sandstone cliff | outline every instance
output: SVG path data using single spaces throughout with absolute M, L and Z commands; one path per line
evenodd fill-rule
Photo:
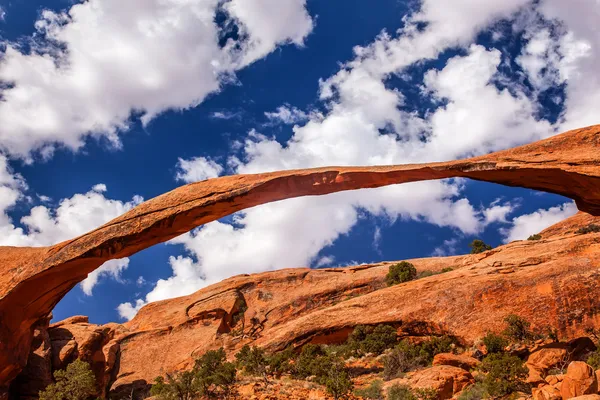
M 151 200 L 86 235 L 48 248 L 1 248 L 2 273 L 0 279 L 0 388 L 9 384 L 26 364 L 37 328 L 60 299 L 89 273 L 109 259 L 125 257 L 160 242 L 166 241 L 195 227 L 240 210 L 267 202 L 308 195 L 321 195 L 339 191 L 442 178 L 463 177 L 548 191 L 574 198 L 580 210 L 600 216 L 600 172 L 597 149 L 600 142 L 600 125 L 570 132 L 522 147 L 466 160 L 416 165 L 368 167 L 333 167 L 225 177 L 188 185 Z M 181 311 L 167 313 L 174 322 L 188 320 L 199 322 L 210 332 L 214 329 L 221 333 L 237 329 L 236 325 L 217 316 L 231 318 L 249 301 L 244 291 L 246 278 L 237 278 L 211 289 L 211 294 Z M 268 310 L 268 315 L 257 314 L 256 320 L 267 320 L 278 314 L 293 314 L 294 335 L 286 331 L 274 332 L 273 336 L 265 345 L 276 348 L 293 340 L 316 338 L 316 331 L 339 335 L 353 323 L 367 323 L 365 314 L 357 311 L 352 317 L 343 315 L 362 308 L 350 302 L 320 312 L 307 321 L 297 317 L 293 308 Z M 341 285 L 339 292 L 349 294 L 369 292 L 378 283 L 373 281 L 374 267 L 349 270 L 343 273 L 328 271 L 281 271 L 278 279 L 292 287 L 301 279 L 318 285 L 319 278 Z M 443 282 L 429 286 L 424 281 L 403 297 L 398 297 L 389 289 L 378 291 L 372 298 L 369 307 L 378 307 L 372 318 L 392 318 L 398 321 L 416 311 L 414 301 L 403 303 L 403 298 L 407 299 L 424 289 L 431 291 L 444 287 Z M 167 343 L 175 326 L 185 327 L 185 324 L 158 327 L 143 319 L 148 310 L 160 309 L 158 304 L 149 307 L 125 329 L 136 332 L 121 340 L 120 371 L 128 364 L 125 347 L 146 335 L 160 333 Z M 426 304 L 435 315 L 452 314 L 433 301 Z M 468 279 L 486 281 L 487 273 L 481 275 L 477 267 Z M 506 271 L 519 266 L 522 261 L 511 257 Z M 559 251 L 549 244 L 545 254 L 549 257 Z M 497 262 L 493 253 L 479 263 Z M 514 282 L 495 290 L 503 291 L 519 285 Z M 476 307 L 486 307 L 485 302 L 474 297 Z M 594 285 L 591 275 L 582 285 Z M 181 328 L 193 338 L 195 330 Z M 127 373 L 127 381 L 135 380 L 135 374 Z M 465 278 L 457 272 L 446 277 Z M 364 285 L 356 286 L 359 279 L 368 280 Z M 339 291 L 335 288 L 322 298 Z M 451 263 L 465 262 L 460 257 Z M 536 260 L 524 262 L 541 265 Z M 455 296 L 471 295 L 469 291 Z M 390 303 L 403 306 L 390 308 Z M 216 328 L 211 321 L 219 321 Z
M 600 327 L 600 300 L 594 295 L 600 288 L 600 232 L 582 235 L 574 233 L 581 227 L 600 222 L 600 218 L 581 213 L 542 232 L 542 239 L 537 241 L 517 241 L 482 254 L 410 260 L 421 271 L 437 271 L 452 266 L 453 271 L 387 288 L 384 282 L 389 262 L 338 269 L 294 269 L 234 277 L 187 296 L 151 304 L 143 308 L 133 320 L 125 324 L 93 325 L 81 316 L 51 326 L 47 331 L 52 350 L 43 367 L 32 362 L 22 374 L 31 376 L 30 368 L 44 371 L 59 367 L 78 357 L 91 363 L 101 389 L 117 394 L 128 394 L 133 387 L 141 391 L 158 376 L 170 371 L 191 368 L 194 359 L 207 350 L 223 346 L 231 356 L 247 342 L 276 351 L 306 343 L 334 343 L 343 341 L 356 324 L 394 324 L 403 335 L 418 336 L 446 333 L 457 337 L 468 345 L 489 331 L 501 331 L 503 317 L 512 313 L 525 317 L 538 329 L 555 328 L 565 340 L 583 335 L 586 327 Z M 40 346 L 31 353 L 39 354 Z

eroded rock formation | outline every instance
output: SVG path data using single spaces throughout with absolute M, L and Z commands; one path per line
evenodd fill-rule
M 288 198 L 435 179 L 462 177 L 547 191 L 574 198 L 580 210 L 600 216 L 600 168 L 599 163 L 600 125 L 570 132 L 526 146 L 465 160 L 415 165 L 364 167 L 333 167 L 224 177 L 187 185 L 146 202 L 120 217 L 81 237 L 46 248 L 0 248 L 0 387 L 7 386 L 27 363 L 35 329 L 65 294 L 92 271 L 109 259 L 125 257 L 158 243 L 166 241 L 200 225 L 252 206 Z M 401 292 L 391 289 L 380 290 L 360 300 L 354 299 L 323 309 L 314 305 L 330 301 L 331 297 L 367 293 L 381 287 L 383 265 L 373 279 L 375 267 L 361 267 L 344 271 L 316 271 L 302 270 L 280 271 L 268 279 L 287 283 L 291 289 L 283 292 L 302 305 L 302 296 L 290 294 L 294 281 L 307 279 L 305 309 L 320 309 L 309 317 L 292 305 L 286 308 L 256 309 L 256 315 L 248 320 L 254 332 L 243 332 L 263 344 L 274 349 L 303 340 L 328 340 L 343 335 L 355 324 L 410 320 L 417 314 L 428 311 L 437 329 L 462 329 L 480 317 L 487 308 L 494 317 L 494 293 L 504 293 L 512 298 L 516 307 L 560 292 L 561 298 L 572 300 L 563 288 L 571 284 L 576 289 L 595 290 L 598 282 L 587 268 L 588 261 L 574 259 L 572 269 L 580 269 L 579 280 L 570 276 L 563 266 L 556 266 L 552 258 L 559 252 L 578 254 L 573 241 L 581 245 L 579 237 L 553 243 L 538 243 L 540 253 L 534 258 L 519 245 L 500 256 L 494 251 L 480 260 L 472 257 L 427 261 L 428 265 L 473 265 L 470 269 L 461 268 L 433 284 L 425 279 Z M 222 336 L 238 329 L 234 315 L 249 301 L 248 288 L 261 286 L 251 277 L 240 277 L 204 290 L 192 304 L 189 298 L 175 299 L 164 309 L 165 302 L 148 305 L 133 322 L 127 325 L 118 342 L 121 354 L 117 361 L 119 371 L 116 385 L 123 376 L 131 382 L 139 372 L 135 371 L 136 358 L 128 347 L 150 335 L 160 347 L 161 361 L 154 364 L 159 369 L 142 373 L 144 380 L 164 368 L 180 368 L 203 344 L 179 361 L 177 347 L 204 333 Z M 522 291 L 523 285 L 535 285 L 535 276 L 525 276 L 525 283 L 510 279 L 512 273 L 533 273 L 542 263 L 546 268 L 543 275 L 553 271 L 558 280 L 541 287 L 529 287 L 539 293 Z M 287 329 L 272 332 L 268 341 L 260 333 L 266 322 L 291 317 Z M 434 293 L 445 285 L 456 290 L 442 292 L 422 304 L 411 301 L 417 293 Z M 473 283 L 487 289 L 483 292 L 477 292 L 447 279 L 464 279 L 468 274 Z M 257 304 L 287 304 L 283 298 L 274 303 L 254 289 Z M 466 296 L 473 298 L 473 309 L 464 310 L 464 301 L 451 301 L 450 294 L 461 300 Z M 581 304 L 582 316 L 592 318 L 584 312 L 598 306 L 591 299 Z M 562 330 L 577 329 L 567 312 Z M 104 351 L 106 358 L 116 357 L 116 345 L 111 336 L 112 350 Z M 551 303 L 555 311 L 564 311 L 559 300 Z M 365 308 L 377 311 L 370 313 L 355 312 Z M 471 330 L 464 335 L 470 337 L 479 332 Z M 319 288 L 319 274 L 326 277 Z M 497 279 L 497 274 L 506 274 L 507 279 Z M 479 273 L 489 267 L 494 269 L 484 274 Z M 165 352 L 170 345 L 174 351 Z M 395 303 L 403 306 L 390 308 Z
M 77 317 L 50 326 L 48 330 L 53 358 L 45 369 L 56 369 L 77 357 L 91 363 L 101 389 L 116 396 L 143 393 L 158 375 L 192 367 L 194 360 L 208 350 L 224 347 L 231 357 L 245 344 L 256 345 L 275 351 L 308 343 L 336 343 L 344 341 L 356 325 L 385 323 L 395 325 L 402 336 L 427 336 L 433 334 L 450 334 L 469 344 L 484 336 L 487 331 L 501 331 L 504 327 L 502 320 L 508 314 L 515 313 L 529 320 L 534 330 L 556 329 L 562 339 L 576 338 L 585 334 L 585 328 L 600 327 L 600 300 L 594 294 L 600 290 L 600 233 L 576 234 L 577 229 L 593 223 L 600 224 L 600 218 L 581 213 L 542 232 L 542 239 L 537 241 L 517 241 L 482 254 L 410 260 L 419 271 L 438 272 L 450 266 L 455 270 L 387 288 L 384 281 L 390 262 L 337 269 L 291 269 L 234 277 L 203 289 L 191 295 L 150 304 L 142 309 L 132 321 L 124 324 L 92 325 L 85 318 Z M 587 337 L 564 345 L 547 344 L 532 349 L 527 361 L 532 381 L 536 382 L 568 354 L 571 358 L 596 348 Z M 434 364 L 459 367 L 469 363 L 456 356 L 450 361 L 438 357 Z M 43 370 L 38 364 L 26 367 L 22 375 L 33 376 L 30 369 Z M 454 382 L 444 378 L 440 380 L 455 388 Z

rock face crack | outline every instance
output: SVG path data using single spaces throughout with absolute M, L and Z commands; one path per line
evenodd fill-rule
M 574 199 L 580 209 L 593 215 L 600 215 L 600 156 L 597 145 L 600 138 L 600 126 L 593 126 L 558 135 L 548 139 L 513 149 L 464 160 L 423 164 L 363 167 L 330 167 L 222 177 L 184 186 L 150 200 L 88 234 L 47 248 L 0 247 L 0 388 L 8 386 L 25 364 L 29 353 L 35 324 L 48 315 L 65 293 L 106 261 L 131 255 L 152 245 L 166 241 L 196 227 L 244 209 L 267 203 L 296 197 L 327 194 L 341 191 L 380 187 L 395 184 L 457 177 L 468 178 L 511 186 L 518 186 L 560 194 Z

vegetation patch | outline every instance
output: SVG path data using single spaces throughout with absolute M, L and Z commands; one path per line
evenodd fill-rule
M 535 234 L 530 236 L 529 236 L 527 240 L 531 241 L 535 241 L 543 239 L 541 238 L 543 237 L 539 234 Z
M 236 380 L 236 366 L 232 363 L 226 361 L 226 355 L 224 349 L 220 348 L 219 350 L 213 351 L 209 351 L 196 360 L 194 367 L 191 371 L 185 371 L 156 378 L 155 383 L 152 387 L 151 391 L 151 395 L 157 397 L 162 400 L 170 400 L 174 399 L 183 400 L 193 399 L 197 397 L 204 396 L 211 398 L 226 398 L 230 396 L 234 384 Z
M 58 370 L 54 372 L 55 383 L 50 384 L 45 390 L 39 392 L 39 400 L 61 400 L 65 399 L 72 400 L 85 400 L 96 394 L 95 381 L 95 377 L 88 363 L 78 360 L 69 364 L 65 370 Z
M 406 282 L 413 280 L 417 277 L 417 273 L 416 269 L 413 264 L 405 261 L 395 264 L 391 265 L 385 279 L 388 286 L 391 286 Z
M 383 376 L 385 380 L 389 380 L 402 377 L 404 373 L 428 366 L 432 363 L 434 356 L 438 354 L 452 352 L 456 344 L 454 339 L 448 336 L 442 336 L 440 337 L 434 337 L 427 341 L 416 344 L 412 343 L 407 340 L 402 341 L 388 354 L 383 358 L 384 367 Z
M 471 254 L 477 254 L 492 250 L 492 246 L 489 245 L 479 239 L 475 239 L 469 246 L 471 249 Z
M 484 358 L 480 367 L 481 371 L 486 374 L 482 383 L 486 393 L 493 398 L 498 398 L 519 391 L 530 391 L 529 386 L 524 382 L 528 374 L 528 370 L 523 361 L 518 357 L 505 353 L 493 353 Z
M 600 233 L 600 225 L 592 224 L 591 224 L 584 227 L 579 228 L 575 233 L 578 234 Z
M 370 385 L 364 388 L 355 390 L 354 394 L 368 400 L 379 400 L 383 398 L 383 380 L 374 380 Z

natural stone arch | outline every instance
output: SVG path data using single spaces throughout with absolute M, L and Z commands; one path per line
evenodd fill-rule
M 53 246 L 40 248 L 24 248 L 6 247 L 0 248 L 0 259 L 3 269 L 0 275 L 0 394 L 26 363 L 32 336 L 32 328 L 38 320 L 47 316 L 62 297 L 91 272 L 110 259 L 126 257 L 155 244 L 167 241 L 196 227 L 253 206 L 290 198 L 428 180 L 460 177 L 551 192 L 575 199 L 579 210 L 600 216 L 600 125 L 569 132 L 525 146 L 464 160 L 424 164 L 368 167 L 329 167 L 248 175 L 227 176 L 187 185 L 150 200 L 88 234 Z

